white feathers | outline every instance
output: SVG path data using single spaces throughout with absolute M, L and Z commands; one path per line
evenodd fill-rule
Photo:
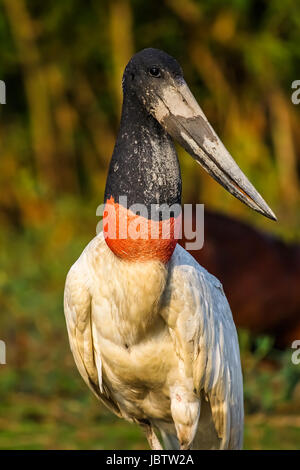
M 96 394 L 113 412 L 130 420 L 137 421 L 147 419 L 154 426 L 160 428 L 167 442 L 177 442 L 176 435 L 183 448 L 188 448 L 193 440 L 192 448 L 238 448 L 242 447 L 243 421 L 243 398 L 241 370 L 237 337 L 230 309 L 220 282 L 197 264 L 195 260 L 181 247 L 177 246 L 167 268 L 158 261 L 130 263 L 118 259 L 107 246 L 101 233 L 86 248 L 68 274 L 65 291 L 65 312 L 71 348 L 78 368 L 83 378 Z
M 243 429 L 243 391 L 241 369 L 237 336 L 230 309 L 221 284 L 218 280 L 204 269 L 181 247 L 177 246 L 174 254 L 171 260 L 169 285 L 170 301 L 163 311 L 163 315 L 173 332 L 172 336 L 176 344 L 175 348 L 184 361 L 186 374 L 193 377 L 194 386 L 199 397 L 202 390 L 209 398 L 212 411 L 212 415 L 218 436 L 222 439 L 222 448 L 238 448 L 242 447 Z M 199 425 L 201 428 L 201 414 Z

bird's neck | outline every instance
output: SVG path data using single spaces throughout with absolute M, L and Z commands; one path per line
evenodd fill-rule
M 105 201 L 107 210 L 116 212 L 114 218 L 108 213 L 106 225 L 104 219 L 104 233 L 108 245 L 115 254 L 120 257 L 133 260 L 157 258 L 167 262 L 171 256 L 176 245 L 176 232 L 180 217 L 177 212 L 172 218 L 166 209 L 163 214 L 159 209 L 163 204 L 165 208 L 181 204 L 181 177 L 178 159 L 172 140 L 160 125 L 145 109 L 135 96 L 125 94 L 122 111 L 121 123 L 111 161 L 105 189 Z M 141 231 L 139 239 L 128 232 L 126 238 L 120 236 L 119 230 L 113 233 L 113 238 L 107 233 L 117 221 L 118 229 L 121 224 L 133 227 L 136 225 L 136 231 Z M 162 232 L 168 224 L 170 228 L 170 237 L 153 237 L 153 233 Z M 135 214 L 139 210 L 140 216 Z

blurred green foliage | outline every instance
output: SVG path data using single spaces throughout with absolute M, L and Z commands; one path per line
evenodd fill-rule
M 234 0 L 228 1 L 165 0 L 157 3 L 134 0 L 98 1 L 0 0 L 0 39 L 1 45 L 0 78 L 7 83 L 7 105 L 0 105 L 0 244 L 0 337 L 7 343 L 7 366 L 0 366 L 0 448 L 147 448 L 146 443 L 139 429 L 113 417 L 98 404 L 78 375 L 69 349 L 62 307 L 64 279 L 69 268 L 95 233 L 97 206 L 102 200 L 107 168 L 113 147 L 120 114 L 122 70 L 133 53 L 144 47 L 160 47 L 175 56 L 183 66 L 186 79 L 210 120 L 237 161 L 279 217 L 280 224 L 275 224 L 253 213 L 218 186 L 179 148 L 183 177 L 184 201 L 203 202 L 210 207 L 242 218 L 290 239 L 299 237 L 300 222 L 299 203 L 299 107 L 292 105 L 290 98 L 292 81 L 300 78 L 300 3 L 295 1 Z M 240 332 L 240 336 L 245 382 L 246 419 L 245 448 L 299 448 L 300 437 L 299 370 L 290 360 L 290 352 L 275 352 L 270 338 L 251 338 L 247 332 Z
M 280 351 L 273 348 L 273 339 L 267 336 L 262 336 L 254 337 L 248 332 L 244 330 L 239 330 L 239 340 L 244 376 L 244 389 L 245 409 L 246 413 L 252 413 L 281 411 L 288 410 L 291 412 L 300 405 L 300 387 L 295 388 L 300 382 L 300 369 L 297 365 L 292 363 L 292 350 Z

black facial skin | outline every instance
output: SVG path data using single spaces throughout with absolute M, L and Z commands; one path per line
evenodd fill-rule
M 145 49 L 134 56 L 127 65 L 123 77 L 123 94 L 124 94 L 121 123 L 111 161 L 105 189 L 105 201 L 112 196 L 115 202 L 119 202 L 119 196 L 127 196 L 127 207 L 137 203 L 146 205 L 150 219 L 152 204 L 166 204 L 170 206 L 174 204 L 181 204 L 181 177 L 178 159 L 172 140 L 155 118 L 149 113 L 157 103 L 157 98 L 163 86 L 172 81 L 182 80 L 182 71 L 177 61 L 162 51 L 154 49 Z M 157 220 L 165 218 L 158 212 L 152 215 L 152 219 Z
M 157 97 L 164 86 L 169 84 L 173 81 L 181 81 L 183 78 L 183 73 L 181 67 L 175 59 L 164 52 L 157 49 L 148 48 L 134 55 L 127 65 L 124 72 L 122 84 L 123 84 L 123 92 L 129 94 L 135 94 L 136 96 L 146 108 L 150 112 L 157 100 Z M 159 75 L 157 76 L 153 74 L 154 69 L 158 69 Z

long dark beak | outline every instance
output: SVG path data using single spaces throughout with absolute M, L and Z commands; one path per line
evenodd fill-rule
M 152 113 L 171 136 L 178 141 L 187 152 L 191 154 L 214 179 L 220 183 L 223 187 L 237 198 L 256 211 L 273 220 L 277 220 L 273 212 L 244 174 L 226 149 L 217 135 L 209 123 L 207 119 L 184 80 L 181 80 L 179 84 L 174 82 L 174 84 L 164 88 L 158 96 L 158 103 Z

